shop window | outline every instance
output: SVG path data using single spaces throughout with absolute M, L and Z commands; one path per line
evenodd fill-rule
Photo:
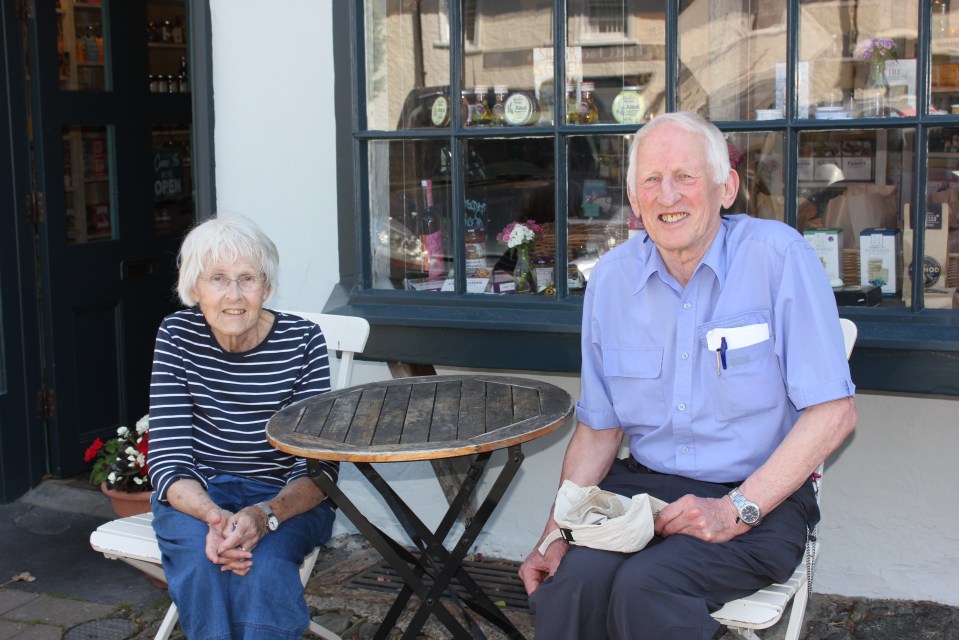
M 741 190 L 730 212 L 783 221 L 797 229 L 819 253 L 844 314 L 869 313 L 862 336 L 865 346 L 926 349 L 929 317 L 954 325 L 959 272 L 959 20 L 949 1 L 887 0 L 852 1 L 816 0 L 729 2 L 722 0 L 624 0 L 620 1 L 540 0 L 506 5 L 488 2 L 356 3 L 352 7 L 365 15 L 357 104 L 363 115 L 353 135 L 359 218 L 340 217 L 361 235 L 351 298 L 372 305 L 379 299 L 444 309 L 442 322 L 470 326 L 476 305 L 490 309 L 483 326 L 496 327 L 495 317 L 513 330 L 535 331 L 531 318 L 544 308 L 557 309 L 554 331 L 579 332 L 575 316 L 592 267 L 608 251 L 643 231 L 628 204 L 625 181 L 629 146 L 636 129 L 661 112 L 691 110 L 716 123 L 726 135 L 731 163 L 740 175 Z M 539 283 L 529 289 L 509 286 L 523 255 L 497 237 L 513 222 L 537 226 L 529 257 Z M 871 337 L 868 323 L 875 321 L 897 337 Z M 473 49 L 483 24 L 483 54 Z M 449 35 L 451 24 L 462 25 L 461 38 Z

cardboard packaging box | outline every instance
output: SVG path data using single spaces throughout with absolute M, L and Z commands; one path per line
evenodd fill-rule
M 844 273 L 843 248 L 843 230 L 838 228 L 814 228 L 805 230 L 803 235 L 816 252 L 826 271 L 832 287 L 842 286 Z
M 916 277 L 921 277 L 925 288 L 924 297 L 925 306 L 929 308 L 952 308 L 953 292 L 946 288 L 946 282 L 948 266 L 948 240 L 950 213 L 949 204 L 931 202 L 926 204 L 924 251 L 922 266 L 918 276 L 914 271 L 912 263 L 913 245 L 913 235 L 909 205 L 904 207 L 903 259 L 906 267 L 903 285 L 903 296 L 906 306 L 911 306 L 911 293 Z
M 869 228 L 863 230 L 860 235 L 860 283 L 864 285 L 869 284 L 879 286 L 883 297 L 897 297 L 902 290 L 901 275 L 902 237 L 899 229 L 881 228 Z

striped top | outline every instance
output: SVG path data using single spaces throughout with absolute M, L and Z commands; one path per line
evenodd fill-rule
M 276 318 L 266 338 L 256 347 L 240 354 L 223 351 L 199 308 L 192 308 L 173 313 L 164 319 L 157 334 L 151 382 L 148 472 L 159 500 L 167 504 L 166 494 L 171 484 L 180 478 L 193 478 L 206 487 L 206 480 L 222 473 L 256 479 L 281 488 L 294 479 L 306 475 L 306 461 L 279 451 L 266 442 L 265 425 L 275 412 L 291 403 L 331 390 L 327 341 L 316 324 L 293 315 L 272 311 Z M 335 482 L 338 471 L 338 462 L 320 462 L 323 469 Z

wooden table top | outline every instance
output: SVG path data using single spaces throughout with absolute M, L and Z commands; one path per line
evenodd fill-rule
M 570 395 L 554 385 L 526 378 L 479 375 L 446 375 L 402 378 L 356 386 L 317 396 L 292 404 L 276 413 L 266 425 L 268 441 L 279 450 L 301 457 L 358 462 L 385 462 L 438 459 L 481 453 L 529 441 L 549 433 L 570 421 L 574 409 Z

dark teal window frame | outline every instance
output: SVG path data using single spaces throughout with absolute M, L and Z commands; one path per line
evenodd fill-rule
M 326 303 L 325 312 L 364 316 L 373 326 L 364 357 L 374 360 L 492 369 L 528 370 L 579 373 L 581 298 L 570 297 L 563 282 L 556 297 L 445 295 L 417 292 L 375 290 L 370 287 L 369 208 L 367 197 L 367 149 L 370 141 L 453 136 L 455 143 L 478 135 L 474 132 L 376 131 L 364 129 L 363 0 L 332 3 L 334 40 L 335 91 L 338 204 L 339 282 Z M 859 339 L 852 361 L 853 378 L 860 389 L 959 396 L 959 312 L 923 309 L 923 292 L 918 288 L 912 292 L 911 309 L 840 307 L 840 314 L 858 323 Z M 715 123 L 724 131 L 782 130 L 785 138 L 786 203 L 797 202 L 797 153 L 800 131 L 811 130 L 862 128 L 915 129 L 915 150 L 925 150 L 929 128 L 959 125 L 959 116 L 928 116 L 864 119 L 840 122 L 800 120 L 795 117 L 795 99 L 789 99 L 785 121 L 774 124 L 742 121 Z M 667 1 L 667 72 L 674 80 L 667 86 L 667 109 L 675 110 L 677 102 L 678 55 L 677 50 L 678 6 Z M 583 131 L 560 126 L 555 129 L 556 211 L 566 211 L 566 191 L 562 173 L 565 162 L 565 136 Z M 787 86 L 793 86 L 798 57 L 799 0 L 789 0 Z M 929 87 L 929 39 L 920 38 L 917 60 L 917 87 Z M 565 0 L 555 0 L 554 41 L 559 52 L 565 50 Z M 916 152 L 913 166 L 914 184 L 926 184 L 926 151 Z M 920 33 L 929 33 L 929 0 L 918 2 Z M 913 216 L 924 210 L 923 189 L 914 188 L 910 209 Z M 460 33 L 459 3 L 451 3 L 451 33 Z M 917 90 L 917 114 L 926 113 L 928 92 Z M 632 133 L 631 126 L 603 125 L 602 133 Z M 557 242 L 565 242 L 565 216 L 557 215 Z M 923 237 L 919 233 L 913 244 L 913 259 L 923 256 Z M 786 207 L 786 223 L 796 226 L 796 205 Z M 451 86 L 459 86 L 458 65 L 451 64 Z M 452 61 L 462 52 L 462 42 L 451 41 Z

